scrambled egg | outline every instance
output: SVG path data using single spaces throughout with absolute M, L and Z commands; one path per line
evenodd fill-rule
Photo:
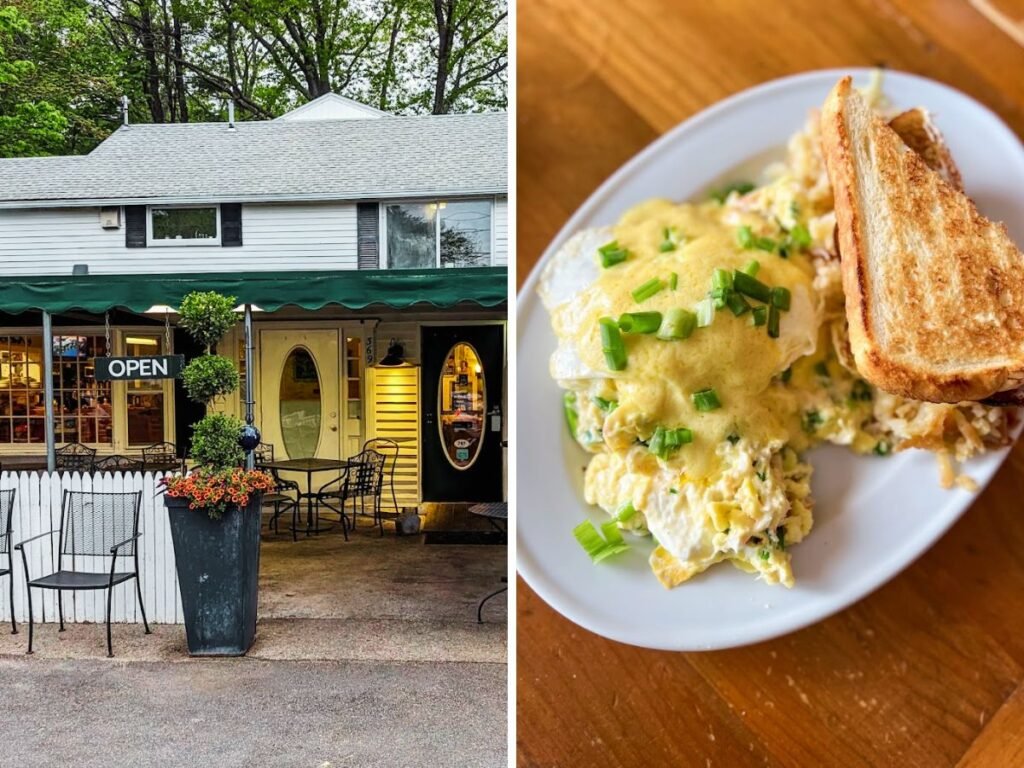
M 765 229 L 766 219 L 715 203 L 679 205 L 659 200 L 641 205 L 628 212 L 614 229 L 581 232 L 555 256 L 542 281 L 541 293 L 549 306 L 559 346 L 552 360 L 552 373 L 562 386 L 576 393 L 577 440 L 595 455 L 586 470 L 585 499 L 614 515 L 628 503 L 640 512 L 623 526 L 653 535 L 658 543 L 650 560 L 657 576 L 670 587 L 725 559 L 771 582 L 793 583 L 786 545 L 799 541 L 811 526 L 808 482 L 811 468 L 796 456 L 807 444 L 797 396 L 778 379 L 798 359 L 814 352 L 822 318 L 813 287 L 814 269 L 806 255 L 795 252 L 786 257 L 741 247 L 736 232 L 744 224 L 758 233 Z M 609 372 L 600 337 L 600 319 L 638 311 L 666 313 L 676 307 L 691 309 L 707 297 L 715 269 L 742 270 L 753 258 L 759 262 L 758 281 L 790 290 L 790 310 L 780 313 L 779 338 L 770 338 L 764 326 L 754 326 L 751 311 L 738 316 L 719 308 L 709 326 L 696 329 L 687 339 L 664 341 L 651 334 L 623 334 L 629 363 L 623 371 Z M 692 442 L 663 458 L 650 453 L 648 444 L 658 426 L 668 429 L 684 427 L 692 432 Z M 597 268 L 597 247 L 613 240 L 631 254 L 625 262 L 605 269 Z M 676 284 L 637 304 L 631 291 L 651 279 L 674 274 Z M 711 411 L 697 410 L 692 394 L 711 388 L 721 404 Z M 662 250 L 667 231 L 679 240 L 673 250 Z
M 941 405 L 905 400 L 873 389 L 858 376 L 848 354 L 838 258 L 832 250 L 832 199 L 813 114 L 805 129 L 791 138 L 786 161 L 766 169 L 763 186 L 729 193 L 722 200 L 686 205 L 657 199 L 631 209 L 616 226 L 586 230 L 571 238 L 546 266 L 539 287 L 559 343 L 551 359 L 551 374 L 566 391 L 572 435 L 592 457 L 585 472 L 585 500 L 605 510 L 626 531 L 655 538 L 649 564 L 663 585 L 673 587 L 725 560 L 769 583 L 794 584 L 789 549 L 812 529 L 811 468 L 801 457 L 810 446 L 823 440 L 881 456 L 909 447 L 926 447 L 939 455 L 943 485 L 970 487 L 969 478 L 955 476 L 952 463 L 1008 441 L 1006 411 L 973 403 Z M 752 311 L 737 316 L 728 308 L 716 308 L 709 325 L 695 328 L 688 337 L 663 340 L 654 333 L 622 332 L 626 367 L 612 371 L 601 336 L 601 318 L 619 319 L 626 313 L 692 310 L 709 297 L 716 269 L 732 275 L 747 268 L 756 259 L 756 278 L 766 285 L 788 290 L 790 300 L 774 338 L 752 320 Z M 656 448 L 659 430 L 686 431 L 687 441 L 667 451 Z M 613 242 L 629 256 L 607 267 L 600 266 L 599 249 Z M 632 292 L 655 277 L 667 285 L 639 302 Z M 698 409 L 694 394 L 714 389 L 714 407 Z

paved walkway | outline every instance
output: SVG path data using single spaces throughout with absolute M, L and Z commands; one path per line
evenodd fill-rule
M 503 768 L 506 764 L 506 596 L 488 602 L 484 624 L 476 624 L 476 601 L 499 585 L 507 554 L 506 547 L 423 545 L 419 538 L 398 539 L 360 530 L 348 544 L 335 534 L 293 543 L 289 536 L 265 538 L 261 566 L 260 619 L 256 642 L 247 659 L 189 659 L 182 625 L 158 625 L 148 637 L 139 625 L 114 625 L 115 660 L 106 659 L 103 625 L 70 625 L 64 634 L 52 623 L 37 626 L 35 655 L 26 658 L 27 626 L 17 636 L 0 629 L 0 766 L 139 768 L 242 768 L 405 768 Z
M 247 659 L 194 661 L 185 663 L 0 657 L 0 689 L 3 693 L 3 765 L 45 768 L 72 766 L 79 768 L 377 768 L 450 768 L 503 768 L 506 764 L 505 664 L 471 663 L 271 662 Z

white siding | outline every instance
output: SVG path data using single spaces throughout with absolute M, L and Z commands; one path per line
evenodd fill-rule
M 340 203 L 243 205 L 243 247 L 202 246 L 125 248 L 125 228 L 114 230 L 101 229 L 98 208 L 0 210 L 0 276 L 70 275 L 74 264 L 88 264 L 91 274 L 166 273 L 263 271 L 341 270 L 357 268 L 356 205 Z
M 2 472 L 0 476 L 0 489 L 17 488 L 11 538 L 17 542 L 46 531 L 59 529 L 63 490 L 91 490 L 113 492 L 143 491 L 139 527 L 141 534 L 139 556 L 142 591 L 146 615 L 150 623 L 183 623 L 183 617 L 168 518 L 162 495 L 157 493 L 159 475 L 151 473 L 87 475 Z M 63 593 L 65 622 L 105 622 L 105 594 L 102 590 Z M 114 586 L 112 618 L 115 622 L 142 623 L 134 581 Z M 43 538 L 25 546 L 29 569 L 33 578 L 52 572 L 55 543 Z M 19 624 L 28 621 L 24 571 L 20 553 L 16 552 L 14 562 L 14 611 Z M 57 622 L 56 592 L 50 590 L 34 590 L 32 596 L 35 621 Z M 88 558 L 78 555 L 75 564 L 78 569 L 107 572 L 111 558 Z M 8 586 L 5 579 L 0 585 L 0 626 L 9 621 L 10 611 Z
M 494 205 L 494 250 L 492 262 L 494 266 L 505 266 L 508 262 L 508 205 L 507 198 L 496 198 Z

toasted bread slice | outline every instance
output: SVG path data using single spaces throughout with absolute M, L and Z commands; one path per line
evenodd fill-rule
M 833 190 L 851 348 L 859 373 L 881 389 L 914 399 L 941 402 L 977 401 L 1022 384 L 1024 376 L 1024 257 L 1002 226 L 985 219 L 965 195 L 945 181 L 866 105 L 847 77 L 840 81 L 827 98 L 821 116 L 823 150 Z
M 928 167 L 940 174 L 944 180 L 957 189 L 963 191 L 962 178 L 949 149 L 926 109 L 918 107 L 901 113 L 889 121 L 889 125 L 900 137 L 906 145 L 923 159 Z

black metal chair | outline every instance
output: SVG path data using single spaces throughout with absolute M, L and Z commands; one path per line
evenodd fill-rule
M 176 444 L 169 442 L 161 442 L 142 448 L 142 460 L 145 471 L 184 471 L 184 460 L 178 456 Z
M 143 492 L 116 493 L 72 491 L 64 490 L 60 528 L 23 540 L 14 546 L 21 552 L 27 586 L 29 627 L 28 654 L 33 653 L 33 626 L 32 588 L 57 590 L 60 631 L 65 631 L 61 591 L 107 589 L 106 622 L 108 657 L 113 657 L 111 623 L 113 586 L 135 578 L 139 607 L 147 634 L 151 633 L 144 610 L 138 561 L 139 517 Z M 59 534 L 55 560 L 55 572 L 34 579 L 30 577 L 28 559 L 24 548 L 27 543 Z M 76 570 L 76 557 L 108 557 L 112 558 L 109 573 Z M 118 557 L 132 557 L 135 571 L 116 571 Z M 70 569 L 63 568 L 70 557 Z
M 385 456 L 385 461 L 380 478 L 381 483 L 375 496 L 375 519 L 380 528 L 380 535 L 383 536 L 383 523 L 384 515 L 381 508 L 383 492 L 383 482 L 386 474 L 393 502 L 394 513 L 387 516 L 391 519 L 396 521 L 400 513 L 395 488 L 395 476 L 400 447 L 396 441 L 385 438 L 375 438 L 366 441 L 363 445 L 363 450 L 372 450 Z
M 355 530 L 358 513 L 365 515 L 365 498 L 379 492 L 385 459 L 384 455 L 372 450 L 364 450 L 349 459 L 352 465 L 345 469 L 343 473 L 320 488 L 317 493 L 317 505 L 323 505 L 339 515 L 347 541 L 349 524 L 348 525 L 346 509 L 348 501 L 352 500 L 352 529 Z
M 275 486 L 272 491 L 263 495 L 262 502 L 264 506 L 273 505 L 274 511 L 268 523 L 268 529 L 272 528 L 276 534 L 278 530 L 278 520 L 285 512 L 292 511 L 292 527 L 293 541 L 297 541 L 297 536 L 299 509 L 298 498 L 300 490 L 297 482 L 280 477 L 278 470 L 264 466 L 274 461 L 274 445 L 267 443 L 261 443 L 253 450 L 255 467 L 269 473 L 275 481 Z M 295 497 L 290 496 L 289 492 L 295 492 Z
M 144 471 L 145 467 L 143 460 L 137 458 L 115 454 L 101 458 L 93 464 L 95 471 L 108 473 L 123 472 L 139 472 Z
M 56 469 L 66 471 L 82 473 L 88 473 L 93 471 L 97 450 L 76 442 L 65 445 L 55 451 L 56 461 Z
M 11 615 L 12 634 L 17 634 L 17 626 L 14 614 L 14 597 L 13 554 L 11 543 L 13 513 L 16 489 L 0 490 L 0 555 L 6 554 L 6 569 L 0 564 L 0 577 L 7 576 L 9 583 L 9 604 Z

